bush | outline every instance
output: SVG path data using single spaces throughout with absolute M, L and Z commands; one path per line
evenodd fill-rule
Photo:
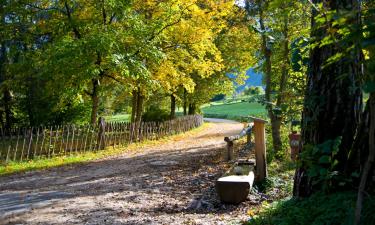
M 170 116 L 170 113 L 166 110 L 160 108 L 156 106 L 150 106 L 142 116 L 142 121 L 147 122 L 160 122 L 168 120 Z
M 225 99 L 225 95 L 223 94 L 220 94 L 216 95 L 210 100 L 211 102 L 224 100 Z
M 275 224 L 280 225 L 330 225 L 353 224 L 354 218 L 355 205 L 357 193 L 351 192 L 337 192 L 337 193 L 326 195 L 322 193 L 318 193 L 306 199 L 300 200 L 293 199 L 276 202 L 260 211 L 260 214 L 253 217 L 245 224 L 250 225 L 271 225 Z M 375 224 L 375 197 L 368 197 L 364 202 L 362 218 L 361 224 Z
M 290 132 L 291 132 L 289 128 L 286 124 L 284 124 L 280 127 L 280 131 L 282 144 L 282 151 L 276 153 L 273 147 L 272 135 L 271 124 L 267 122 L 266 127 L 266 133 L 267 157 L 267 162 L 270 163 L 275 159 L 283 160 L 287 160 L 290 159 L 290 153 L 289 136 Z

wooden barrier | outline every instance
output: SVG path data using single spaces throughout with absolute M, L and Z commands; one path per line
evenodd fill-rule
M 233 142 L 247 135 L 247 139 L 250 140 L 251 140 L 251 134 L 253 127 L 254 124 L 253 123 L 249 123 L 247 127 L 246 127 L 237 135 L 232 136 L 228 137 L 225 137 L 224 140 L 225 141 L 227 142 L 227 160 L 229 161 L 233 159 L 233 153 L 234 155 L 233 148 Z M 250 139 L 249 137 L 250 135 Z
M 255 147 L 254 145 L 255 153 L 255 159 L 256 165 L 255 169 L 256 171 L 255 175 L 257 181 L 262 181 L 266 178 L 268 173 L 267 170 L 266 154 L 265 125 L 268 121 L 258 118 L 249 116 L 248 118 L 254 122 L 249 123 L 248 127 L 246 127 L 237 135 L 223 138 L 227 143 L 227 149 L 228 153 L 227 156 L 227 160 L 233 160 L 233 149 L 234 141 L 239 139 L 247 135 L 247 142 L 250 143 L 251 141 L 251 133 L 254 133 L 254 137 Z
M 143 122 L 138 124 L 126 122 L 106 122 L 103 118 L 99 118 L 98 126 L 86 125 L 43 126 L 28 128 L 16 128 L 9 130 L 0 129 L 0 160 L 9 161 L 19 161 L 40 158 L 50 158 L 55 156 L 70 155 L 90 151 L 98 151 L 110 146 L 114 148 L 124 146 L 131 143 L 146 140 L 155 140 L 163 137 L 188 131 L 203 124 L 203 117 L 200 115 L 188 115 L 190 116 L 179 117 L 173 120 L 161 122 Z

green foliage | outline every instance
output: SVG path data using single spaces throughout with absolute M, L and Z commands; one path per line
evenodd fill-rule
M 40 1 L 32 0 L 25 2 L 13 2 L 5 1 L 0 7 L 0 27 L 2 31 L 0 35 L 0 101 L 5 99 L 10 108 L 6 113 L 11 114 L 13 123 L 21 125 L 57 124 L 88 121 L 90 115 L 106 115 L 117 113 L 129 112 L 131 94 L 134 89 L 139 89 L 146 102 L 154 95 L 161 93 L 163 98 L 174 94 L 180 106 L 185 101 L 198 107 L 207 102 L 218 93 L 226 94 L 233 90 L 232 80 L 240 82 L 244 79 L 244 72 L 254 62 L 252 43 L 256 36 L 252 36 L 244 19 L 245 11 L 234 4 L 234 0 L 228 1 L 192 1 L 188 0 L 166 1 L 142 0 L 128 1 L 112 0 L 87 2 L 82 0 L 72 1 Z M 0 123 L 5 121 L 5 109 L 0 106 Z M 11 93 L 11 99 L 7 101 L 4 93 Z M 229 73 L 236 74 L 233 79 L 225 75 Z
M 217 95 L 216 95 L 210 100 L 211 102 L 216 101 L 220 101 L 225 99 L 225 95 L 223 94 L 219 94 Z
M 308 176 L 311 178 L 313 186 L 317 185 L 317 186 L 321 187 L 323 191 L 327 191 L 331 189 L 336 182 L 332 182 L 335 180 L 338 181 L 339 177 L 339 173 L 336 170 L 336 166 L 338 163 L 337 159 L 335 159 L 336 154 L 338 153 L 341 142 L 341 137 L 337 137 L 336 139 L 332 140 L 328 140 L 316 146 L 306 145 L 303 150 L 300 154 L 300 162 L 307 170 Z
M 264 94 L 264 89 L 262 87 L 258 86 L 254 87 L 256 86 L 253 86 L 249 87 L 244 90 L 244 94 L 247 95 L 259 95 Z
M 153 105 L 149 106 L 151 107 L 148 107 L 145 113 L 143 113 L 142 117 L 142 121 L 149 122 L 153 121 L 158 122 L 160 122 L 168 120 L 170 117 L 170 113 L 166 110 L 162 109 L 157 106 Z
M 290 159 L 290 151 L 289 138 L 288 136 L 290 132 L 291 132 L 286 124 L 282 124 L 280 128 L 280 133 L 282 144 L 282 150 L 276 152 L 273 146 L 272 135 L 270 135 L 272 131 L 271 126 L 271 124 L 267 123 L 266 126 L 266 134 L 267 158 L 267 162 L 270 163 L 277 159 L 284 161 L 289 161 Z
M 268 171 L 268 177 L 262 182 L 256 182 L 254 188 L 269 196 L 273 201 L 283 199 L 288 197 L 292 194 L 293 184 L 293 178 L 295 171 L 295 162 L 292 162 L 290 159 L 274 160 L 268 163 L 267 167 Z
M 259 214 L 250 219 L 246 224 L 249 225 L 327 225 L 349 225 L 353 224 L 354 220 L 355 203 L 356 199 L 356 193 L 350 192 L 339 192 L 328 195 L 322 193 L 318 193 L 306 199 L 299 200 L 295 199 L 292 199 L 276 202 L 262 209 Z M 372 197 L 368 197 L 364 202 L 363 215 L 361 224 L 364 225 L 371 224 L 375 224 L 375 199 Z

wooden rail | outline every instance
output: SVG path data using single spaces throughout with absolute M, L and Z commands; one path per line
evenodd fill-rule
M 227 143 L 228 156 L 227 157 L 228 161 L 233 159 L 233 149 L 234 141 L 239 139 L 247 135 L 247 143 L 251 142 L 251 133 L 254 133 L 254 137 L 255 147 L 254 145 L 255 153 L 255 160 L 256 164 L 255 168 L 256 172 L 255 176 L 258 181 L 262 181 L 266 178 L 268 174 L 267 170 L 266 155 L 265 124 L 267 121 L 259 118 L 253 117 L 247 117 L 254 121 L 245 128 L 237 135 L 223 138 Z
M 135 142 L 140 142 L 144 140 L 152 140 L 159 139 L 165 136 L 176 134 L 187 131 L 199 126 L 203 123 L 203 119 L 201 115 L 190 115 L 163 122 L 143 122 L 139 123 L 119 122 L 105 122 L 104 118 L 99 118 L 98 126 L 85 125 L 44 126 L 27 128 L 15 128 L 11 130 L 5 130 L 0 128 L 0 160 L 9 161 L 18 161 L 42 158 L 50 158 L 54 156 L 70 155 L 90 151 L 98 151 L 110 146 L 114 148 L 123 146 Z
M 246 134 L 247 138 L 247 142 L 251 142 L 251 134 L 253 127 L 254 124 L 253 123 L 249 123 L 247 127 L 245 127 L 238 135 L 228 136 L 230 137 L 225 137 L 224 140 L 225 141 L 227 142 L 227 159 L 228 161 L 233 160 L 233 153 L 234 155 L 233 146 L 233 142 L 245 136 Z

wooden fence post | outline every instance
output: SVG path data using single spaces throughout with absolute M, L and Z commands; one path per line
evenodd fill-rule
M 256 166 L 256 177 L 258 181 L 263 181 L 267 176 L 267 171 L 266 152 L 265 131 L 265 124 L 267 121 L 260 119 L 251 117 L 254 121 L 255 148 Z
M 105 140 L 105 129 L 106 125 L 105 120 L 103 117 L 99 117 L 98 124 L 98 129 L 97 146 L 96 150 L 102 150 L 104 149 L 106 145 Z

